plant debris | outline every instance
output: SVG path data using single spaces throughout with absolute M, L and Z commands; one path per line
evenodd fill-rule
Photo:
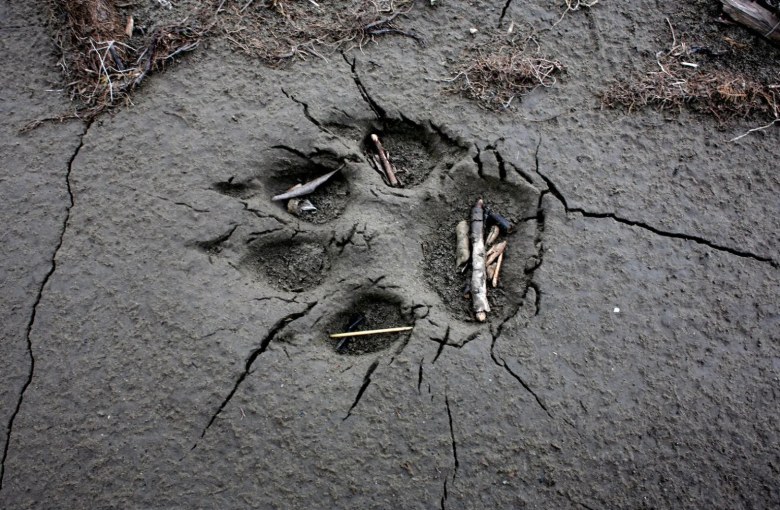
M 443 81 L 452 83 L 447 90 L 478 102 L 483 108 L 496 111 L 508 109 L 513 101 L 539 87 L 550 87 L 556 83 L 556 75 L 565 69 L 558 60 L 540 56 L 537 44 L 535 51 L 527 48 L 534 41 L 531 37 L 521 43 L 511 40 L 492 40 L 488 45 L 471 48 L 453 77 Z
M 228 40 L 236 47 L 246 53 L 258 58 L 268 65 L 280 65 L 295 58 L 306 59 L 312 56 L 323 58 L 332 50 L 347 50 L 351 47 L 361 47 L 377 37 L 385 35 L 399 35 L 409 37 L 422 44 L 422 39 L 412 32 L 402 30 L 398 24 L 399 17 L 410 12 L 414 6 L 413 0 L 401 0 L 394 2 L 380 2 L 365 0 L 354 0 L 334 3 L 297 0 L 276 0 L 264 1 L 243 0 L 227 2 L 220 18 L 220 28 Z
M 132 92 L 152 73 L 160 70 L 176 57 L 197 47 L 201 39 L 211 28 L 215 14 L 210 7 L 205 7 L 199 12 L 176 23 L 159 27 L 150 32 L 136 33 L 133 17 L 122 18 L 113 0 L 59 0 L 53 3 L 56 26 L 60 27 L 54 39 L 62 54 L 60 65 L 64 72 L 71 99 L 78 102 L 74 112 L 46 120 L 63 120 L 70 118 L 92 119 L 109 108 L 128 101 Z M 39 119 L 26 127 L 33 128 L 43 122 Z
M 687 107 L 711 114 L 722 124 L 735 118 L 762 117 L 778 119 L 778 95 L 780 91 L 780 84 L 768 84 L 760 83 L 739 72 L 718 69 L 695 62 L 696 55 L 703 53 L 701 48 L 689 46 L 685 41 L 678 41 L 670 22 L 673 41 L 671 49 L 656 54 L 657 70 L 615 82 L 602 94 L 602 104 L 609 108 L 624 107 L 630 111 L 650 106 L 663 110 Z

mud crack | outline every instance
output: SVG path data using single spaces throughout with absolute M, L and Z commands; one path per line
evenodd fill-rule
M 536 172 L 547 185 L 549 190 L 563 206 L 567 213 L 577 213 L 587 218 L 606 218 L 622 224 L 643 229 L 662 237 L 684 240 L 708 247 L 717 251 L 770 264 L 775 268 L 780 267 L 780 263 L 771 257 L 760 255 L 747 251 L 719 244 L 697 235 L 668 231 L 643 222 L 621 217 L 611 212 L 593 212 L 580 207 L 570 207 L 565 197 L 553 181 L 541 172 L 539 166 L 538 150 L 542 142 L 541 138 L 537 146 L 536 161 Z
M 457 443 L 455 437 L 453 423 L 453 418 L 447 394 L 445 392 L 445 403 L 448 416 L 449 425 L 451 441 L 452 451 L 454 463 L 454 469 L 452 478 L 455 479 L 459 467 L 459 463 L 457 451 Z
M 235 383 L 233 387 L 211 418 L 202 432 L 200 437 L 203 438 L 218 416 L 228 404 L 250 372 L 253 364 L 257 358 L 265 352 L 274 338 L 292 322 L 306 315 L 317 305 L 317 301 L 306 304 L 306 309 L 302 311 L 289 314 L 278 320 L 265 336 L 258 347 L 251 352 L 246 360 L 244 370 Z
M 362 98 L 379 119 L 387 119 L 387 112 L 372 98 L 364 84 L 362 82 L 356 70 L 356 58 L 354 58 L 350 61 L 346 55 L 342 53 L 344 59 L 350 67 L 350 68 L 354 82 Z
M 5 472 L 5 464 L 8 453 L 15 420 L 21 408 L 26 391 L 33 379 L 35 367 L 35 360 L 32 348 L 31 334 L 36 320 L 37 308 L 42 299 L 45 288 L 57 267 L 56 259 L 59 251 L 62 246 L 69 222 L 70 214 L 75 202 L 70 179 L 74 162 L 84 145 L 84 138 L 93 123 L 91 119 L 84 124 L 84 128 L 79 137 L 79 142 L 73 153 L 68 160 L 65 176 L 65 181 L 68 197 L 66 208 L 59 237 L 51 256 L 49 269 L 45 275 L 38 289 L 27 326 L 25 335 L 27 351 L 30 361 L 28 374 L 20 392 L 17 402 L 6 429 L 6 440 L 0 464 L 0 491 L 2 490 Z
M 364 376 L 363 382 L 359 390 L 353 403 L 349 409 L 347 415 L 341 420 L 344 421 L 350 417 L 353 410 L 358 404 L 362 397 L 364 393 L 372 381 L 371 376 L 378 366 L 380 360 L 376 359 L 370 366 Z
M 513 0 L 507 0 L 501 12 L 498 24 L 498 28 L 502 27 L 503 20 Z
M 552 420 L 554 417 L 543 400 L 539 396 L 520 376 L 509 368 L 504 359 L 496 356 L 492 347 L 491 348 L 491 356 L 496 364 L 501 367 L 517 380 L 526 391 L 533 396 L 537 403 Z
M 448 496 L 447 487 L 448 478 L 445 478 L 443 484 L 443 490 L 442 495 L 440 501 L 440 506 L 441 510 L 446 510 L 446 506 L 445 504 L 447 500 Z

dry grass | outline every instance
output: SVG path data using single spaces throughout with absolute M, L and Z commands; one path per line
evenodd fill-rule
M 323 58 L 334 50 L 345 50 L 351 47 L 361 47 L 376 37 L 394 34 L 413 38 L 421 43 L 422 39 L 412 32 L 404 31 L 396 24 L 400 16 L 409 12 L 413 7 L 413 0 L 380 1 L 358 0 L 334 2 L 307 0 L 242 0 L 229 2 L 225 6 L 225 12 L 220 18 L 220 26 L 227 39 L 239 49 L 269 65 L 280 65 L 296 58 L 305 59 L 312 56 Z
M 530 37 L 521 44 L 511 41 L 493 40 L 487 46 L 469 49 L 470 56 L 464 59 L 464 65 L 457 69 L 455 76 L 446 81 L 451 83 L 448 91 L 459 94 L 476 101 L 484 108 L 496 111 L 508 109 L 513 101 L 539 87 L 550 87 L 556 83 L 556 75 L 565 69 L 558 60 L 538 56 L 538 47 Z M 526 48 L 531 45 L 536 46 L 532 51 Z
M 59 64 L 62 68 L 71 98 L 76 104 L 73 112 L 52 118 L 38 120 L 25 127 L 30 130 L 46 120 L 64 120 L 70 118 L 89 120 L 110 108 L 128 101 L 132 92 L 152 73 L 161 69 L 178 55 L 194 49 L 209 28 L 206 22 L 209 18 L 213 19 L 210 8 L 206 8 L 197 16 L 185 19 L 177 24 L 160 28 L 147 35 L 133 37 L 126 33 L 127 20 L 120 18 L 114 0 L 56 0 L 52 3 L 53 23 L 58 29 L 55 40 L 62 54 Z
M 735 118 L 765 117 L 771 119 L 778 119 L 778 101 L 780 93 L 780 85 L 759 83 L 742 74 L 705 68 L 692 61 L 692 51 L 685 42 L 678 42 L 672 28 L 673 43 L 671 50 L 657 54 L 658 70 L 636 77 L 615 82 L 602 95 L 602 104 L 609 108 L 624 107 L 631 110 L 652 106 L 661 110 L 687 107 L 712 114 L 722 124 Z

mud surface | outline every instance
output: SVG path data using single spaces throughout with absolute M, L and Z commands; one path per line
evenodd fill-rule
M 360 48 L 273 69 L 235 52 L 224 35 L 211 38 L 184 60 L 147 80 L 130 105 L 88 123 L 51 124 L 20 134 L 24 124 L 68 109 L 42 6 L 0 2 L 2 202 L 0 393 L 0 508 L 201 508 L 774 508 L 780 506 L 780 313 L 780 178 L 777 171 L 779 129 L 759 131 L 734 143 L 727 141 L 757 125 L 750 118 L 726 125 L 696 112 L 602 111 L 597 95 L 613 80 L 643 70 L 669 42 L 669 23 L 712 47 L 726 38 L 754 42 L 753 36 L 714 23 L 716 12 L 707 2 L 600 2 L 593 8 L 566 13 L 554 2 L 419 2 L 402 24 L 428 43 L 390 34 Z M 560 60 L 567 68 L 554 87 L 536 89 L 499 115 L 443 90 L 464 49 L 514 23 L 517 30 L 535 27 L 541 51 Z M 462 293 L 466 277 L 455 269 L 454 229 L 479 196 L 514 223 L 500 283 L 489 295 L 493 310 L 485 324 L 476 322 Z M 337 167 L 340 173 L 309 198 L 318 210 L 298 217 L 270 197 Z M 389 188 L 371 164 L 370 134 L 380 135 L 405 187 Z M 414 325 L 412 333 L 357 338 L 341 346 L 327 335 L 350 328 L 360 315 L 359 330 Z M 777 49 L 761 46 L 764 57 L 748 57 L 753 75 L 777 79 Z M 139 18 L 150 27 L 179 15 L 144 6 Z M 731 69 L 740 59 L 730 56 L 716 64 Z

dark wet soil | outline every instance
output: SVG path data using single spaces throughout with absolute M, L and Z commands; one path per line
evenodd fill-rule
M 349 309 L 337 314 L 326 328 L 329 333 L 338 333 L 350 331 L 363 331 L 408 326 L 413 326 L 413 317 L 403 313 L 401 304 L 379 295 L 366 295 L 356 300 Z M 411 334 L 405 332 L 352 337 L 344 340 L 336 339 L 331 339 L 329 345 L 337 353 L 341 355 L 360 355 L 382 351 L 389 348 L 395 344 L 407 342 Z
M 242 261 L 243 266 L 275 288 L 280 290 L 299 293 L 319 285 L 325 277 L 328 263 L 326 249 L 323 245 L 314 242 L 300 241 L 285 241 L 276 243 L 266 244 L 262 241 L 256 241 L 248 247 L 249 253 Z

